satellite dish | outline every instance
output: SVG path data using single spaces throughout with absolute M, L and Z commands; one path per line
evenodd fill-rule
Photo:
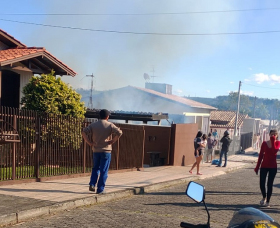
M 145 75 L 143 75 L 145 80 L 150 80 L 150 76 L 146 73 L 143 74 Z

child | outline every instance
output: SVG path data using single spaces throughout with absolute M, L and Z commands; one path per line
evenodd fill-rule
M 207 142 L 207 138 L 206 134 L 203 134 L 202 136 L 202 140 L 201 140 L 200 145 L 196 150 L 196 152 L 197 154 L 200 149 L 202 152 L 202 158 L 203 158 L 205 147 L 206 149 Z M 203 162 L 203 159 L 202 160 Z

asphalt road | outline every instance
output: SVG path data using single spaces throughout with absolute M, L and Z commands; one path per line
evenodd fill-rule
M 96 227 L 100 228 L 105 227 L 144 227 L 178 227 L 181 221 L 189 222 L 194 224 L 207 222 L 207 214 L 204 208 L 203 204 L 198 204 L 188 198 L 185 194 L 186 185 L 177 185 L 155 192 L 142 195 L 136 195 L 132 197 L 112 202 L 87 207 L 83 207 L 45 217 L 37 218 L 31 221 L 15 225 L 13 227 L 80 227 Z M 274 184 L 273 194 L 271 200 L 271 208 L 260 207 L 258 202 L 262 199 L 259 188 L 259 177 L 253 172 L 253 168 L 248 167 L 228 174 L 209 179 L 200 180 L 199 183 L 204 185 L 206 189 L 206 201 L 211 217 L 211 227 L 226 227 L 234 212 L 244 207 L 251 206 L 260 209 L 265 212 L 276 220 L 280 222 L 280 173 L 277 174 Z

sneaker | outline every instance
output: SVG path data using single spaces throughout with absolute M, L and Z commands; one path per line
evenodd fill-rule
M 266 202 L 264 206 L 266 207 L 270 207 L 269 202 Z
M 104 189 L 103 191 L 99 192 L 96 193 L 98 194 L 105 194 L 106 193 Z
M 262 199 L 260 202 L 261 207 L 262 206 L 266 203 L 266 199 Z
M 95 192 L 95 186 L 89 186 L 89 191 Z

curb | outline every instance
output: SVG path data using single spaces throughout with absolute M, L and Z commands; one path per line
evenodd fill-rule
M 12 225 L 42 216 L 50 215 L 59 212 L 79 207 L 86 206 L 118 200 L 124 198 L 130 197 L 134 195 L 144 194 L 158 190 L 168 187 L 186 183 L 197 180 L 211 178 L 229 173 L 230 172 L 243 168 L 251 164 L 245 164 L 245 165 L 229 168 L 225 171 L 220 171 L 216 173 L 211 175 L 199 176 L 191 176 L 184 178 L 177 179 L 153 184 L 140 187 L 135 187 L 130 189 L 122 190 L 92 197 L 93 196 L 80 199 L 67 201 L 62 203 L 57 203 L 50 206 L 41 207 L 28 210 L 20 211 L 16 213 L 12 213 L 7 215 L 0 216 L 0 226 Z

